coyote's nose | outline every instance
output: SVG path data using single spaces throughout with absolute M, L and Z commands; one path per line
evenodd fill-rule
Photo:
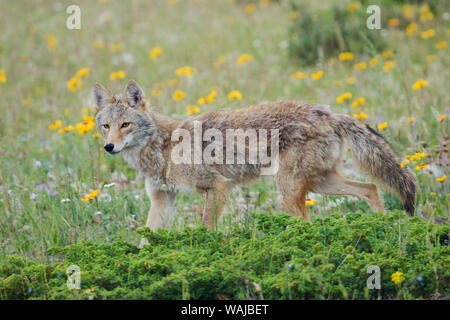
M 106 144 L 104 147 L 104 148 L 107 152 L 111 152 L 114 148 L 114 144 Z

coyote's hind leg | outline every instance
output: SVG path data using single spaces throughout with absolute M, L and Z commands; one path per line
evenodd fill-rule
M 308 190 L 308 183 L 299 179 L 295 179 L 295 175 L 289 174 L 283 170 L 279 170 L 277 177 L 277 184 L 282 196 L 283 200 L 281 205 L 283 210 L 293 215 L 302 217 L 302 219 L 308 222 L 312 222 L 306 208 L 306 204 L 305 203 Z
M 347 179 L 341 176 L 336 172 L 329 172 L 322 180 L 313 187 L 313 191 L 319 193 L 333 195 L 350 195 L 358 197 L 366 201 L 372 210 L 384 213 L 384 208 L 383 203 L 378 193 L 377 188 L 374 183 L 364 183 Z

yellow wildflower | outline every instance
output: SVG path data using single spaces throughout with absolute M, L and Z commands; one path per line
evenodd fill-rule
M 419 160 L 423 158 L 428 156 L 429 155 L 425 152 L 418 152 L 413 155 L 408 158 L 413 161 Z
M 316 80 L 320 79 L 323 75 L 323 71 L 321 70 L 314 72 L 311 76 L 312 80 Z
M 444 176 L 437 178 L 436 179 L 437 182 L 442 182 L 446 180 L 447 176 L 445 174 Z
M 421 169 L 425 169 L 429 166 L 425 164 L 420 164 L 418 165 L 417 165 L 415 169 L 417 170 L 415 171 L 420 171 Z
M 47 34 L 46 36 L 45 34 L 45 39 L 47 44 L 47 48 L 50 50 L 54 50 L 57 44 L 57 40 L 56 36 L 55 36 L 51 34 Z
M 59 130 L 58 131 L 59 134 L 65 133 L 71 131 L 75 129 L 72 125 L 68 125 L 70 126 L 67 126 Z
M 418 29 L 418 25 L 415 23 L 411 23 L 409 24 L 408 24 L 405 31 L 406 35 L 410 37 L 414 36 Z
M 394 68 L 396 64 L 395 61 L 389 60 L 388 62 L 387 60 L 383 66 L 383 70 L 384 72 L 388 72 L 393 68 Z
M 80 78 L 87 76 L 89 74 L 90 70 L 88 67 L 85 67 L 81 69 L 76 73 L 75 77 Z
M 430 11 L 429 11 L 422 13 L 420 16 L 420 21 L 422 22 L 426 22 L 432 20 L 433 20 L 434 16 L 434 14 Z
M 105 47 L 105 43 L 101 40 L 96 40 L 91 43 L 92 48 L 97 49 L 103 49 Z
M 49 129 L 51 130 L 55 130 L 61 127 L 62 127 L 62 121 L 60 120 L 58 120 L 54 123 L 49 125 Z
M 446 48 L 448 44 L 447 41 L 443 40 L 444 41 L 440 41 L 436 43 L 436 48 L 438 49 L 442 49 Z
M 253 3 L 250 3 L 246 5 L 244 9 L 244 13 L 248 15 L 254 12 L 254 11 L 256 7 L 257 6 Z
M 173 99 L 176 101 L 183 100 L 181 99 L 185 98 L 186 94 L 182 91 L 180 90 L 176 90 L 173 95 Z
M 190 77 L 195 73 L 195 69 L 192 68 L 188 66 L 184 66 L 179 68 L 175 71 L 175 74 L 178 76 Z
M 413 19 L 414 17 L 415 12 L 415 7 L 411 5 L 404 5 L 402 9 L 403 13 L 403 16 L 408 19 Z
M 387 128 L 388 124 L 389 123 L 385 122 L 381 124 L 376 127 L 380 130 L 383 130 Z
M 413 117 L 409 117 L 407 121 L 408 123 L 412 123 L 415 122 L 415 118 Z
M 228 97 L 230 101 L 235 100 L 241 100 L 243 97 L 241 92 L 237 90 L 235 90 L 231 91 L 228 95 Z
M 163 52 L 162 48 L 158 46 L 159 47 L 155 47 L 150 51 L 149 56 L 150 59 L 154 60 L 163 53 Z
M 445 115 L 444 114 L 440 115 L 437 119 L 439 121 L 443 121 L 445 119 Z
M 354 101 L 353 100 L 352 106 L 355 107 L 359 107 L 357 106 L 364 104 L 365 102 L 365 98 L 363 97 L 361 97 L 359 98 Z
M 406 159 L 402 161 L 400 165 L 401 165 L 401 168 L 403 168 L 410 162 L 408 161 L 410 160 Z
M 88 194 L 84 197 L 80 198 L 83 202 L 86 202 L 94 199 L 100 192 L 99 190 L 93 190 L 92 192 Z M 94 291 L 93 289 L 91 292 Z
M 353 66 L 355 70 L 363 70 L 367 68 L 367 63 L 365 62 L 362 62 L 358 63 Z
M 373 67 L 377 65 L 378 63 L 378 59 L 374 57 L 375 58 L 370 59 L 369 64 L 370 67 Z
M 7 82 L 7 78 L 5 69 L 0 69 L 0 83 L 5 83 Z
M 83 121 L 79 123 L 75 127 L 78 132 L 79 135 L 82 135 L 94 129 L 95 123 L 94 121 Z
M 346 100 L 350 99 L 352 98 L 352 94 L 350 92 L 346 92 L 340 96 L 336 98 L 336 101 L 340 104 Z
M 186 108 L 186 113 L 189 115 L 194 114 L 200 112 L 200 108 L 198 106 L 194 105 L 187 105 Z
M 358 119 L 366 120 L 368 117 L 366 113 L 362 112 L 361 112 L 357 114 L 353 114 L 352 116 Z
M 214 100 L 217 94 L 217 93 L 216 89 L 213 89 L 208 96 L 199 98 L 198 101 L 199 104 L 212 103 Z
M 381 53 L 381 57 L 384 59 L 388 59 L 394 56 L 394 54 L 392 50 L 387 50 Z
M 351 76 L 349 77 L 348 77 L 346 81 L 350 84 L 354 84 L 356 81 L 355 77 Z
M 22 100 L 22 104 L 25 106 L 29 105 L 32 101 L 32 100 L 31 98 L 27 98 Z
M 433 29 L 428 29 L 428 30 L 421 32 L 421 37 L 422 39 L 426 39 L 431 38 L 435 36 L 435 30 Z
M 425 4 L 423 5 L 419 8 L 419 12 L 422 14 L 430 11 L 430 9 L 428 5 L 429 4 Z
M 111 52 L 118 52 L 122 50 L 122 47 L 120 43 L 112 43 L 109 48 Z
M 338 60 L 345 61 L 350 61 L 354 59 L 354 57 L 353 53 L 349 52 L 343 52 L 341 53 L 340 53 L 338 57 L 340 59 Z
M 391 275 L 391 281 L 395 283 L 395 284 L 399 284 L 405 280 L 405 277 L 403 277 L 403 273 L 401 272 L 396 272 L 392 274 Z
M 305 72 L 298 71 L 296 72 L 291 75 L 291 79 L 295 80 L 298 79 L 306 79 L 308 76 L 309 75 Z
M 388 20 L 388 26 L 391 27 L 398 27 L 400 23 L 400 20 L 397 18 L 392 18 Z
M 72 92 L 74 92 L 81 89 L 82 85 L 82 80 L 78 78 L 74 77 L 75 78 L 71 78 L 67 83 L 67 88 Z
M 418 80 L 413 84 L 412 89 L 414 90 L 418 90 L 428 85 L 428 81 L 421 79 Z
M 357 11 L 361 6 L 361 4 L 357 1 L 355 2 L 353 2 L 348 5 L 347 8 L 348 11 L 351 12 Z
M 159 96 L 163 94 L 163 90 L 156 89 L 151 91 L 151 96 Z
M 95 122 L 95 120 L 94 116 L 84 115 L 83 117 L 83 121 L 94 122 Z
M 167 81 L 167 85 L 171 87 L 176 85 L 180 82 L 179 81 L 178 79 L 171 79 Z
M 432 196 L 436 196 L 436 192 L 430 192 L 431 197 Z
M 237 64 L 240 65 L 242 65 L 248 61 L 249 61 L 253 60 L 253 56 L 250 54 L 241 54 L 237 60 Z
M 312 206 L 316 204 L 317 202 L 317 200 L 315 199 L 309 200 L 309 199 L 305 201 L 305 205 L 308 206 Z
M 121 79 L 125 77 L 126 75 L 126 74 L 123 70 L 119 70 L 119 71 L 111 73 L 109 76 L 109 78 L 110 80 Z

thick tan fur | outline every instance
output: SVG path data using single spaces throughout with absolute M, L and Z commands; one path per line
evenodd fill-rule
M 147 191 L 151 200 L 151 207 L 146 225 L 153 230 L 165 226 L 172 211 L 176 193 L 194 190 L 203 194 L 205 201 L 202 223 L 212 230 L 219 218 L 229 193 L 234 186 L 250 182 L 260 176 L 261 166 L 250 164 L 175 164 L 171 158 L 172 150 L 178 142 L 171 142 L 172 133 L 177 129 L 183 128 L 193 134 L 195 120 L 202 122 L 204 131 L 211 127 L 219 130 L 226 137 L 226 129 L 279 129 L 279 169 L 276 175 L 276 181 L 283 198 L 282 206 L 284 210 L 307 221 L 311 221 L 305 205 L 306 196 L 309 191 L 334 195 L 352 195 L 367 201 L 372 210 L 384 212 L 383 203 L 374 184 L 348 180 L 338 173 L 337 168 L 342 159 L 344 139 L 350 140 L 355 160 L 363 171 L 399 196 L 408 212 L 413 213 L 417 183 L 413 174 L 405 168 L 401 168 L 399 161 L 387 142 L 372 129 L 349 116 L 332 114 L 327 106 L 299 101 L 275 101 L 237 110 L 220 112 L 213 111 L 182 121 L 174 120 L 150 109 L 149 104 L 145 102 L 143 93 L 135 81 L 130 81 L 123 95 L 114 96 L 98 84 L 93 90 L 98 108 L 96 120 L 105 138 L 105 142 L 120 146 L 124 158 L 130 166 L 145 175 Z M 121 128 L 123 122 L 131 122 L 131 127 Z M 108 124 L 108 130 L 104 129 L 104 124 Z

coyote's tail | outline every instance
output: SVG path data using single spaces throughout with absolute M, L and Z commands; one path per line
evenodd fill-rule
M 417 190 L 417 181 L 413 173 L 406 167 L 402 168 L 398 159 L 389 144 L 380 134 L 370 127 L 347 115 L 336 115 L 334 126 L 336 132 L 343 137 L 348 139 L 351 143 L 354 157 L 361 170 L 375 179 L 401 198 L 404 208 L 410 215 L 414 215 L 415 203 L 415 197 Z

